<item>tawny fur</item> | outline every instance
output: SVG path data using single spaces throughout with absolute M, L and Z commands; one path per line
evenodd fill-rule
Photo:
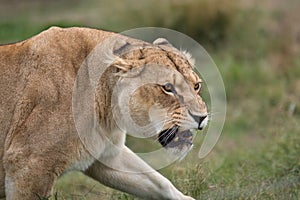
M 193 199 L 183 195 L 175 189 L 169 181 L 156 172 L 151 175 L 143 174 L 141 179 L 137 174 L 128 178 L 126 174 L 117 174 L 121 172 L 112 172 L 92 157 L 82 144 L 78 136 L 74 123 L 72 112 L 72 92 L 77 73 L 82 63 L 95 46 L 100 43 L 106 38 L 116 34 L 99 30 L 84 28 L 70 28 L 64 29 L 53 27 L 27 40 L 13 44 L 0 46 L 0 170 L 0 198 L 5 196 L 9 200 L 23 199 L 28 200 L 37 198 L 36 194 L 44 197 L 48 196 L 55 181 L 65 171 L 72 169 L 84 171 L 88 175 L 107 185 L 144 198 L 163 199 Z M 152 48 L 126 55 L 122 59 L 129 59 L 133 62 L 131 66 L 149 63 L 163 64 L 175 68 L 181 73 L 192 83 L 199 81 L 198 76 L 193 72 L 188 60 L 166 49 Z M 112 67 L 106 73 L 101 83 L 97 89 L 96 109 L 99 114 L 99 123 L 107 127 L 107 130 L 112 130 L 114 126 L 107 97 L 112 94 L 110 90 L 117 79 L 113 74 L 120 70 Z M 135 161 L 144 167 L 143 162 L 138 160 L 124 145 L 124 137 L 111 138 L 115 143 L 125 149 L 116 156 L 121 158 L 117 161 L 122 163 L 122 159 Z M 132 177 L 142 180 L 148 188 L 137 189 L 138 185 L 133 185 L 135 181 L 129 182 Z M 205 104 L 201 102 L 202 114 L 206 112 Z M 153 91 L 144 95 L 154 96 Z M 101 151 L 107 151 L 105 144 Z

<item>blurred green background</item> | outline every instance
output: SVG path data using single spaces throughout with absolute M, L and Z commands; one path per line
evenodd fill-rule
M 198 41 L 210 54 L 218 66 L 224 80 L 227 94 L 227 118 L 220 140 L 210 155 L 203 160 L 197 159 L 197 154 L 204 136 L 200 134 L 196 137 L 195 148 L 182 162 L 176 163 L 160 171 L 166 176 L 182 191 L 198 199 L 300 199 L 300 24 L 300 0 L 222 0 L 150 0 L 146 1 L 130 0 L 117 1 L 107 0 L 54 0 L 50 1 L 42 0 L 0 0 L 0 43 L 16 42 L 32 36 L 53 25 L 65 27 L 74 26 L 84 26 L 119 32 L 133 28 L 152 26 L 171 28 L 186 34 Z M 108 188 L 101 185 L 77 172 L 72 172 L 63 176 L 57 183 L 50 199 L 109 199 L 134 199 L 134 197 Z M 135 150 L 141 148 L 134 139 L 129 139 L 128 143 Z

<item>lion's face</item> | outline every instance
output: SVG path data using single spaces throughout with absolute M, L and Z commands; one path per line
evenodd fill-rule
M 206 105 L 200 95 L 201 91 L 202 81 L 199 77 L 193 70 L 193 63 L 188 56 L 172 47 L 166 47 L 162 48 L 159 44 L 153 47 L 134 50 L 122 56 L 122 62 L 118 61 L 118 67 L 123 69 L 127 67 L 128 70 L 123 71 L 123 79 L 131 79 L 132 82 L 142 80 L 143 84 L 141 84 L 130 94 L 129 108 L 130 116 L 134 122 L 141 127 L 148 127 L 149 123 L 154 126 L 157 132 L 156 138 L 162 146 L 177 153 L 186 153 L 191 149 L 193 136 L 191 130 L 194 129 L 202 130 L 207 125 L 208 117 Z M 130 74 L 139 67 L 138 74 L 133 77 L 126 77 L 126 73 Z M 127 66 L 123 67 L 125 62 Z

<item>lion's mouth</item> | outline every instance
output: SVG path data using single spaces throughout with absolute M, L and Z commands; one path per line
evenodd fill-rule
M 161 131 L 158 136 L 158 140 L 163 147 L 167 147 L 171 148 L 180 146 L 185 145 L 191 146 L 192 144 L 193 135 L 191 131 L 189 130 L 179 131 L 179 126 L 172 126 L 174 127 Z

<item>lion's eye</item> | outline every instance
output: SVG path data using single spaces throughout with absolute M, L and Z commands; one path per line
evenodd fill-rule
M 166 84 L 162 86 L 162 87 L 165 92 L 172 93 L 174 90 L 173 85 L 170 83 L 166 83 Z
M 196 83 L 194 86 L 194 90 L 197 91 L 200 89 L 200 83 Z

